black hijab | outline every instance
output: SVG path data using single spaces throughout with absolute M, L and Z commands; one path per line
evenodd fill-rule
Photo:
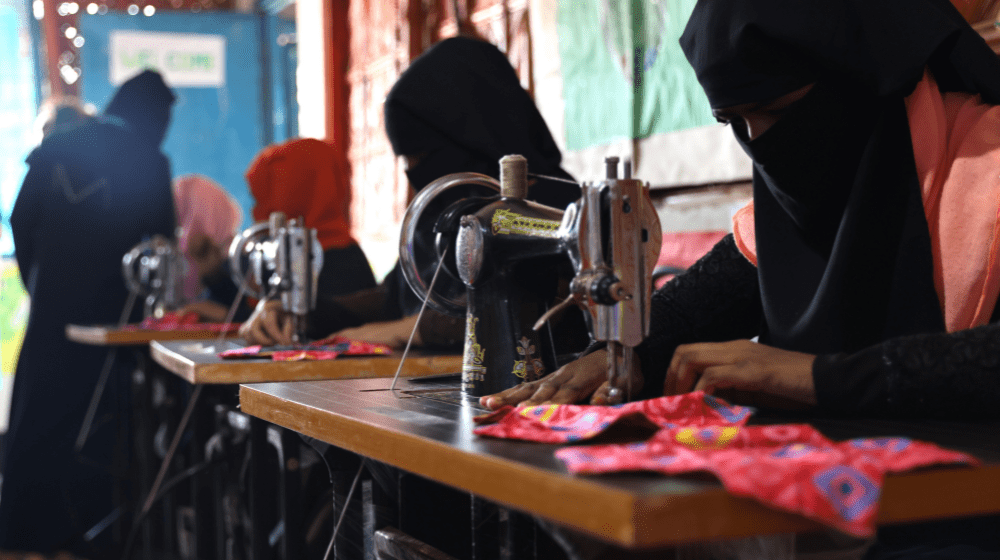
M 389 92 L 384 105 L 386 133 L 396 155 L 417 156 L 419 162 L 407 171 L 412 186 L 417 191 L 430 182 L 444 175 L 462 171 L 482 173 L 496 178 L 499 174 L 499 160 L 506 154 L 520 154 L 527 158 L 530 172 L 567 179 L 572 179 L 560 166 L 561 154 L 535 104 L 521 85 L 516 73 L 503 53 L 490 43 L 463 37 L 454 37 L 435 44 L 412 63 Z M 529 199 L 562 209 L 580 196 L 577 185 L 539 179 L 531 188 Z
M 147 140 L 155 146 L 159 146 L 165 137 L 171 114 L 171 109 L 175 96 L 160 74 L 151 70 L 145 70 L 123 83 L 116 92 L 105 108 L 104 115 L 119 118 L 127 122 L 135 134 Z
M 816 84 L 803 99 L 792 105 L 776 124 L 751 142 L 741 126 L 734 127 L 738 141 L 754 161 L 753 181 L 758 269 L 765 317 L 760 341 L 783 348 L 814 353 L 853 351 L 897 335 L 944 331 L 942 312 L 934 286 L 930 243 L 904 102 L 928 67 L 942 90 L 980 93 L 985 101 L 1000 104 L 1000 61 L 947 0 L 705 0 L 697 3 L 680 43 L 714 109 L 777 98 L 809 84 Z

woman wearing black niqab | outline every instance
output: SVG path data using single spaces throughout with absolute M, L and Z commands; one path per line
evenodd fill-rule
M 983 295 L 976 322 L 956 322 L 951 299 L 939 296 L 941 278 L 951 274 L 937 259 L 957 259 L 940 251 L 939 243 L 948 233 L 926 217 L 937 211 L 921 200 L 927 165 L 917 160 L 914 142 L 954 124 L 950 108 L 938 115 L 923 115 L 912 106 L 915 89 L 931 84 L 938 97 L 954 95 L 986 109 L 1000 103 L 1000 60 L 946 0 L 701 0 L 696 6 L 680 42 L 717 115 L 731 123 L 738 140 L 754 162 L 754 200 L 748 229 L 726 238 L 696 265 L 652 296 L 652 334 L 639 349 L 646 397 L 698 389 L 741 389 L 788 399 L 832 413 L 887 416 L 995 417 L 998 409 L 991 404 L 1000 394 L 1000 375 L 996 361 L 1000 326 L 968 327 L 995 322 L 996 291 Z M 600 384 L 601 355 L 588 363 L 571 365 L 556 374 L 592 391 Z M 531 387 L 484 399 L 491 408 L 518 401 L 534 405 L 550 396 L 531 393 Z M 763 343 L 692 344 L 756 337 Z M 995 219 L 996 207 L 977 210 Z M 952 130 L 949 142 L 965 140 Z M 603 388 L 591 400 L 601 402 Z
M 698 390 L 718 391 L 765 406 L 807 407 L 820 414 L 959 419 L 996 419 L 1000 413 L 1000 314 L 996 312 L 995 245 L 987 238 L 988 255 L 947 243 L 950 235 L 964 234 L 962 219 L 985 224 L 996 239 L 1000 161 L 1000 60 L 946 0 L 699 0 L 680 42 L 719 119 L 730 123 L 740 144 L 753 160 L 753 205 L 737 214 L 734 231 L 691 268 L 652 295 L 651 334 L 637 350 L 642 365 L 644 398 Z M 883 530 L 867 558 L 995 558 L 1000 552 L 1000 518 L 991 517 Z M 576 401 L 594 391 L 591 402 L 602 403 L 607 390 L 604 353 L 596 352 L 555 372 L 545 385 L 533 383 L 482 399 L 487 406 Z M 963 177 L 962 149 L 975 148 L 964 156 L 993 160 Z M 954 297 L 948 283 L 958 277 L 973 288 Z M 968 278 L 956 262 L 978 260 Z M 954 202 L 973 199 L 991 202 L 980 207 Z M 927 150 L 939 140 L 941 151 Z M 564 389 L 587 386 L 587 392 Z
M 506 56 L 490 43 L 466 37 L 453 37 L 435 44 L 412 63 L 388 92 L 384 105 L 386 133 L 395 154 L 408 158 L 406 173 L 411 188 L 417 192 L 438 178 L 452 173 L 471 172 L 499 177 L 499 159 L 508 154 L 519 154 L 528 158 L 529 172 L 558 179 L 536 178 L 529 191 L 528 199 L 561 209 L 580 197 L 580 189 L 560 166 L 562 156 L 546 124 L 529 94 L 525 91 Z M 377 290 L 319 301 L 310 317 L 311 337 L 322 337 L 348 327 L 366 326 L 346 331 L 345 335 L 385 342 L 406 341 L 413 324 L 398 320 L 415 317 L 422 303 L 408 285 L 398 262 Z M 464 317 L 450 317 L 430 311 L 421 320 L 419 334 L 423 344 L 461 349 L 464 335 Z M 442 195 L 422 214 L 426 217 L 418 224 L 413 247 L 419 262 L 426 264 L 421 274 L 429 283 L 437 260 L 432 229 L 438 213 L 453 201 Z M 263 308 L 246 323 L 240 332 L 259 343 L 283 342 L 276 335 L 279 315 Z M 466 293 L 461 280 L 442 274 L 434 288 L 453 295 Z M 460 194 L 483 196 L 496 194 L 485 190 Z
M 91 434 L 79 453 L 73 446 L 108 351 L 67 341 L 64 334 L 65 324 L 117 324 L 128 297 L 121 272 L 121 258 L 132 246 L 153 235 L 172 236 L 175 223 L 168 161 L 160 149 L 169 121 L 174 96 L 158 73 L 145 71 L 121 85 L 100 117 L 72 130 L 50 134 L 28 157 L 29 170 L 10 216 L 18 265 L 31 301 L 31 309 L 15 375 L 9 429 L 2 442 L 3 485 L 0 489 L 0 549 L 49 553 L 63 549 L 84 557 L 103 558 L 114 555 L 107 530 L 88 542 L 83 537 L 119 505 L 113 500 L 114 476 L 127 477 L 127 466 L 122 460 L 130 415 L 128 381 L 124 368 L 115 370 L 104 393 Z

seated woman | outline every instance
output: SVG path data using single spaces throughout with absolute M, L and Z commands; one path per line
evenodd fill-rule
M 999 224 L 995 181 L 1000 143 L 992 134 L 1000 120 L 1000 61 L 946 0 L 910 2 L 764 2 L 699 2 L 680 41 L 720 121 L 727 122 L 754 164 L 754 204 L 736 215 L 734 230 L 694 267 L 654 294 L 651 335 L 640 348 L 645 397 L 701 389 L 737 390 L 777 399 L 789 405 L 855 415 L 906 416 L 997 416 L 997 407 L 984 405 L 1000 395 L 995 352 L 1000 326 L 993 325 L 999 283 L 993 268 L 998 248 L 991 242 Z M 545 379 L 482 399 L 490 408 L 516 403 L 603 401 L 604 352 L 598 351 Z
M 386 132 L 396 155 L 406 158 L 409 183 L 415 193 L 441 176 L 459 172 L 476 172 L 498 177 L 500 158 L 508 154 L 524 154 L 533 173 L 571 181 L 571 177 L 560 168 L 561 154 L 537 109 L 504 55 L 494 45 L 475 39 L 458 37 L 439 42 L 413 62 L 392 88 L 385 101 Z M 378 289 L 339 298 L 323 298 L 310 318 L 312 335 L 319 338 L 332 333 L 400 347 L 405 345 L 416 322 L 421 303 L 408 286 L 397 263 Z M 417 345 L 460 348 L 464 340 L 464 317 L 447 317 L 427 308 L 414 339 Z M 273 303 L 256 311 L 240 332 L 250 342 L 263 344 L 290 343 L 290 328 L 279 307 Z M 562 209 L 580 196 L 576 184 L 538 178 L 529 192 L 530 199 Z M 434 235 L 432 231 L 419 231 L 416 246 L 432 248 Z M 458 281 L 441 277 L 438 282 Z
M 180 312 L 196 312 L 203 321 L 223 322 L 236 294 L 235 288 L 232 284 L 225 261 L 226 251 L 242 222 L 242 211 L 238 203 L 223 188 L 210 178 L 199 174 L 189 174 L 174 179 L 173 190 L 178 222 L 178 247 L 186 257 L 187 269 L 183 282 L 183 294 L 186 304 Z
M 267 147 L 253 160 L 246 173 L 246 178 L 255 202 L 252 214 L 255 221 L 267 221 L 272 212 L 282 212 L 290 219 L 303 217 L 306 227 L 317 229 L 317 237 L 323 249 L 323 265 L 317 281 L 317 292 L 325 298 L 374 287 L 376 283 L 369 263 L 363 251 L 351 235 L 349 225 L 350 190 L 337 171 L 346 165 L 330 143 L 315 139 L 302 138 Z M 228 263 L 225 259 L 229 243 L 207 243 L 211 240 L 203 236 L 189 241 L 186 254 L 195 261 L 212 299 L 218 302 L 233 301 L 239 288 L 230 280 Z M 186 309 L 196 311 L 208 320 L 222 320 L 226 313 L 218 306 L 200 304 Z M 244 321 L 250 314 L 250 309 L 244 305 L 236 314 L 235 321 Z
M 813 414 L 925 418 L 1000 418 L 1000 385 L 1000 313 L 995 309 L 1000 283 L 996 273 L 1000 162 L 1000 60 L 946 0 L 843 0 L 717 0 L 697 4 L 680 42 L 719 120 L 728 124 L 754 163 L 752 206 L 736 214 L 735 231 L 690 269 L 656 292 L 652 301 L 652 330 L 639 350 L 644 397 L 704 390 L 759 404 L 810 409 Z M 881 531 L 872 557 L 967 558 L 997 557 L 1000 521 L 996 517 L 962 521 L 962 526 L 905 527 Z M 490 409 L 510 404 L 606 402 L 605 352 L 597 351 L 541 380 L 481 399 Z M 909 546 L 912 556 L 894 554 Z

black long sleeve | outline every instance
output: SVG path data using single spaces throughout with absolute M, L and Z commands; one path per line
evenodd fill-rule
M 642 397 L 647 398 L 661 395 L 667 367 L 677 346 L 693 342 L 719 342 L 756 336 L 761 328 L 762 312 L 756 268 L 739 252 L 731 235 L 727 235 L 691 267 L 654 293 L 651 300 L 651 333 L 636 350 L 641 363 L 645 380 Z
M 817 399 L 821 408 L 834 413 L 869 416 L 908 417 L 954 419 L 1000 419 L 1000 409 L 995 405 L 1000 393 L 1000 324 L 994 324 L 953 333 L 937 333 L 895 338 L 855 353 L 818 356 L 812 368 Z

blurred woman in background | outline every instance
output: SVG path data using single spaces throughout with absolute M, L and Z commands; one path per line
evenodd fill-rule
M 78 448 L 76 441 L 108 350 L 67 341 L 65 324 L 114 324 L 120 321 L 128 294 L 122 275 L 122 256 L 136 244 L 156 234 L 172 237 L 175 225 L 169 162 L 160 148 L 166 134 L 175 96 L 157 72 L 145 71 L 125 82 L 115 93 L 102 116 L 66 130 L 53 130 L 28 157 L 29 168 L 10 218 L 16 257 L 32 305 L 15 375 L 9 429 L 2 441 L 0 503 L 0 549 L 50 553 L 62 549 L 84 557 L 105 558 L 115 555 L 108 530 L 84 537 L 123 503 L 114 499 L 116 477 L 128 481 L 128 428 L 131 413 L 129 382 L 125 366 L 113 370 L 86 441 Z M 133 308 L 132 320 L 139 320 L 142 308 Z
M 188 174 L 175 179 L 173 189 L 178 221 L 178 249 L 185 255 L 187 267 L 183 283 L 183 297 L 187 303 L 181 312 L 196 312 L 203 321 L 217 322 L 224 321 L 237 293 L 228 273 L 226 262 L 228 247 L 242 222 L 242 211 L 239 205 L 223 188 L 210 178 L 199 174 Z

